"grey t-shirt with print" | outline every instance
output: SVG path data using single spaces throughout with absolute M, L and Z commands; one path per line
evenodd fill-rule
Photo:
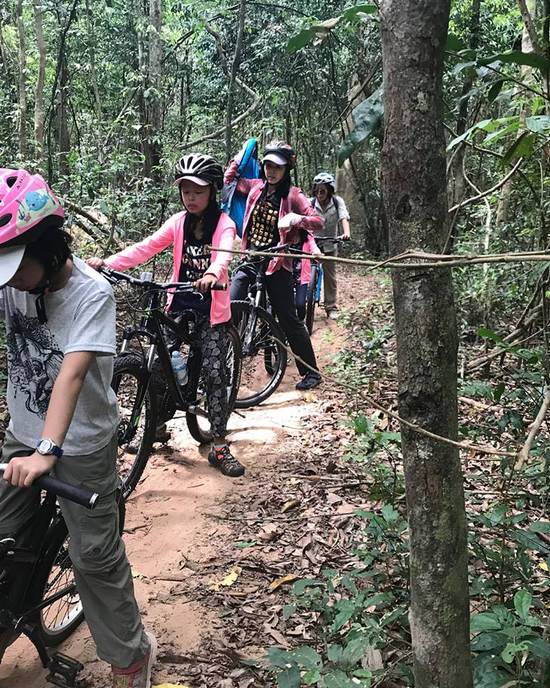
M 36 308 L 36 295 L 6 287 L 0 290 L 0 316 L 5 319 L 8 356 L 8 406 L 11 418 L 9 428 L 17 440 L 33 449 L 41 437 L 52 390 L 65 354 L 73 352 L 92 352 L 96 353 L 84 381 L 63 447 L 65 454 L 78 456 L 90 454 L 104 447 L 111 439 L 117 428 L 118 416 L 116 397 L 111 388 L 114 355 L 116 351 L 115 326 L 115 303 L 111 287 L 102 276 L 78 258 L 74 256 L 72 273 L 65 287 L 44 296 L 47 323 L 40 323 Z

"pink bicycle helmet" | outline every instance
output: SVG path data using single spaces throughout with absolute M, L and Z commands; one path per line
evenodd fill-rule
M 0 285 L 6 284 L 16 272 L 23 258 L 26 245 L 34 241 L 49 227 L 61 227 L 64 221 L 64 211 L 59 201 L 44 179 L 38 174 L 33 175 L 22 169 L 17 170 L 0 168 Z

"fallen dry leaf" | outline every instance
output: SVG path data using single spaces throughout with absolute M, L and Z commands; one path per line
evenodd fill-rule
M 282 577 L 275 579 L 269 586 L 270 591 L 274 591 L 283 585 L 287 583 L 293 582 L 298 579 L 299 576 L 293 574 L 289 574 Z
M 242 571 L 241 567 L 235 565 L 226 575 L 221 581 L 213 583 L 210 588 L 215 591 L 219 591 L 220 587 L 229 587 L 233 585 L 237 580 Z
M 291 509 L 295 508 L 300 505 L 300 500 L 296 499 L 291 499 L 285 503 L 281 509 L 281 513 L 285 513 Z

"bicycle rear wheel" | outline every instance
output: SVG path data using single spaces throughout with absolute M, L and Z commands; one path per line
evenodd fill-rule
M 190 395 L 196 399 L 186 412 L 186 421 L 191 437 L 201 444 L 205 444 L 211 441 L 213 437 L 208 416 L 208 404 L 206 392 L 206 375 L 202 363 L 202 356 L 196 355 L 192 364 L 192 368 L 189 372 L 189 390 L 194 389 L 195 393 Z M 238 332 L 231 324 L 227 329 L 229 340 L 229 345 L 225 363 L 228 375 L 227 394 L 228 406 L 231 412 L 234 408 L 241 378 L 241 344 Z
M 308 333 L 311 335 L 313 331 L 314 317 L 316 303 L 318 271 L 318 266 L 312 263 L 311 270 L 311 275 L 307 290 L 306 307 L 305 323 Z
M 84 618 L 84 613 L 74 579 L 74 573 L 69 553 L 69 543 L 70 539 L 64 519 L 56 519 L 46 535 L 45 549 L 29 595 L 30 607 L 35 606 L 52 597 L 59 598 L 38 612 L 33 620 L 37 624 L 39 632 L 45 645 L 49 647 L 56 647 L 73 633 Z M 122 535 L 125 518 L 125 501 L 120 497 L 119 504 L 119 531 Z
M 273 317 L 263 308 L 254 306 L 250 303 L 245 301 L 236 301 L 231 304 L 233 322 L 239 334 L 242 348 L 242 368 L 241 383 L 235 403 L 235 408 L 246 408 L 260 403 L 268 398 L 278 387 L 284 375 L 287 363 L 287 352 L 284 344 L 286 340 L 283 331 Z
M 152 386 L 147 384 L 148 377 L 144 359 L 137 353 L 123 353 L 115 358 L 112 387 L 116 394 L 119 407 L 118 448 L 117 469 L 122 482 L 122 495 L 125 500 L 136 487 L 142 475 L 152 450 L 155 439 L 157 420 L 157 398 Z

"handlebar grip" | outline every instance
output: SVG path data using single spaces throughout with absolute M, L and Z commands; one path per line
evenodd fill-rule
M 44 475 L 34 481 L 34 484 L 41 488 L 89 509 L 93 509 L 96 505 L 99 495 L 87 489 L 79 487 L 69 484 L 47 475 Z
M 212 291 L 213 290 L 220 291 L 227 291 L 228 286 L 227 283 L 221 284 L 223 283 L 216 283 L 211 286 Z

